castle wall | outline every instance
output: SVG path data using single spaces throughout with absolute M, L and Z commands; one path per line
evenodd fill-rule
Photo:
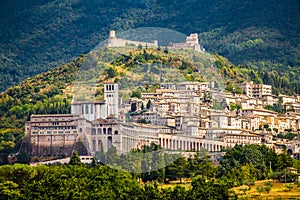
M 149 47 L 158 47 L 158 41 L 148 42 L 137 41 L 127 40 L 115 37 L 112 37 L 108 39 L 108 45 L 106 46 L 111 47 L 124 47 L 128 45 L 133 45 L 137 46 L 142 45 L 144 47 L 148 46 Z

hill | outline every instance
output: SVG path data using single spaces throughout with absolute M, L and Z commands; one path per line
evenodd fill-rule
M 114 29 L 118 31 L 139 27 L 154 26 L 169 28 L 187 34 L 195 32 L 200 33 L 200 40 L 208 52 L 217 53 L 228 58 L 232 62 L 237 65 L 243 65 L 243 67 L 267 72 L 271 71 L 274 75 L 290 77 L 289 70 L 292 69 L 293 73 L 299 68 L 299 22 L 299 4 L 297 0 L 279 0 L 273 1 L 269 0 L 241 1 L 216 0 L 212 1 L 204 0 L 188 0 L 184 1 L 174 0 L 157 1 L 153 0 L 116 0 L 112 1 L 96 0 L 85 1 L 81 0 L 71 0 L 67 1 L 51 0 L 44 1 L 40 0 L 9 1 L 3 0 L 0 4 L 0 51 L 0 92 L 9 86 L 15 85 L 25 78 L 50 69 L 60 64 L 67 62 L 80 55 L 88 52 L 98 44 L 98 42 L 106 38 L 110 29 Z
M 133 46 L 132 49 L 118 57 L 114 62 L 103 62 L 101 58 L 108 54 L 113 55 L 119 55 L 120 49 L 102 49 L 94 51 L 89 56 L 85 55 L 78 58 L 67 64 L 61 65 L 51 70 L 26 79 L 18 85 L 10 87 L 4 92 L 0 93 L 0 163 L 6 163 L 8 154 L 18 152 L 24 135 L 24 124 L 29 118 L 31 114 L 51 114 L 70 113 L 70 106 L 72 98 L 81 93 L 76 89 L 76 93 L 73 92 L 78 79 L 77 72 L 86 72 L 82 75 L 95 83 L 96 89 L 93 94 L 96 98 L 101 99 L 103 94 L 103 82 L 119 82 L 125 90 L 122 91 L 122 98 L 125 99 L 138 94 L 142 92 L 153 91 L 157 86 L 154 81 L 147 85 L 141 84 L 134 85 L 139 80 L 160 80 L 162 72 L 159 66 L 171 66 L 165 70 L 170 71 L 170 74 L 166 74 L 162 77 L 168 77 L 178 80 L 182 77 L 182 80 L 197 81 L 203 81 L 203 74 L 199 73 L 203 67 L 210 67 L 213 61 L 219 67 L 215 69 L 223 76 L 224 84 L 226 90 L 241 93 L 238 89 L 237 84 L 249 78 L 248 73 L 242 73 L 237 67 L 230 63 L 225 58 L 218 56 L 199 54 L 199 56 L 208 56 L 203 58 L 197 58 L 197 62 L 193 64 L 185 59 L 185 55 L 156 49 L 139 49 Z M 98 63 L 95 67 L 85 70 L 85 63 Z M 104 72 L 100 76 L 96 72 L 99 68 Z M 89 90 L 84 90 L 85 95 Z
M 103 99 L 103 82 L 117 82 L 124 88 L 120 91 L 123 99 L 139 96 L 141 92 L 153 92 L 162 78 L 168 78 L 168 80 L 181 81 L 202 81 L 211 74 L 207 74 L 202 73 L 208 66 L 210 70 L 213 63 L 216 67 L 212 72 L 218 85 L 224 85 L 224 90 L 235 93 L 243 93 L 237 85 L 247 80 L 254 79 L 260 82 L 263 78 L 260 72 L 250 69 L 237 67 L 222 56 L 217 55 L 201 54 L 193 55 L 194 59 L 193 63 L 188 60 L 186 56 L 190 57 L 190 52 L 181 50 L 170 51 L 159 49 L 130 47 L 130 50 L 127 46 L 126 52 L 120 54 L 122 48 L 113 48 L 111 49 L 105 48 L 93 51 L 90 55 L 84 55 L 75 59 L 67 64 L 61 65 L 51 70 L 26 79 L 16 86 L 12 86 L 0 94 L 0 164 L 7 163 L 7 155 L 18 152 L 22 144 L 22 139 L 24 135 L 24 126 L 26 121 L 28 121 L 31 114 L 53 114 L 70 113 L 70 106 L 72 98 L 80 98 L 80 94 L 85 94 L 89 93 L 84 86 L 75 89 L 78 80 L 85 80 L 83 79 L 78 79 L 77 73 L 79 69 L 83 78 L 88 78 L 88 88 L 95 88 L 89 86 L 92 82 L 96 87 L 92 94 L 94 98 Z M 112 63 L 109 58 L 106 62 L 101 58 L 108 57 L 107 55 L 118 56 Z M 89 68 L 85 66 L 91 66 L 94 62 L 95 67 Z M 275 91 L 280 89 L 275 86 Z M 218 74 L 221 76 L 216 76 L 213 74 Z M 148 84 L 144 84 L 147 79 Z

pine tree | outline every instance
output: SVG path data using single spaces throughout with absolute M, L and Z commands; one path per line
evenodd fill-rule
M 146 106 L 147 109 L 150 109 L 151 105 L 151 101 L 149 99 Z
M 81 165 L 82 164 L 79 156 L 77 151 L 74 151 L 70 159 L 69 164 L 72 165 Z

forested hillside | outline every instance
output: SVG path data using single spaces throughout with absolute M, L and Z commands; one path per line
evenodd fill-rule
M 212 1 L 206 0 L 167 0 L 163 1 L 149 0 L 115 0 L 111 1 L 97 0 L 84 1 L 76 0 L 61 1 L 57 0 L 26 0 L 22 1 L 16 0 L 2 0 L 0 4 L 0 84 L 0 91 L 11 85 L 15 85 L 25 78 L 34 75 L 71 60 L 95 47 L 99 42 L 107 37 L 109 29 L 114 29 L 118 31 L 140 27 L 153 26 L 164 27 L 188 34 L 195 32 L 200 34 L 200 41 L 208 52 L 217 53 L 226 57 L 235 64 L 242 64 L 246 68 L 258 70 L 263 73 L 272 71 L 271 75 L 282 77 L 290 77 L 290 70 L 297 75 L 299 66 L 299 16 L 299 4 L 297 0 L 279 0 L 273 1 L 269 0 L 241 1 L 216 0 Z

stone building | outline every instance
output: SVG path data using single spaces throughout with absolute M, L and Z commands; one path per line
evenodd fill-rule
M 152 42 L 150 42 L 136 41 L 123 39 L 116 37 L 115 31 L 114 30 L 110 30 L 110 34 L 109 35 L 107 47 L 124 47 L 128 45 L 133 45 L 138 46 L 140 45 L 144 47 L 148 46 L 149 47 L 158 47 L 158 41 L 156 40 Z
M 186 49 L 191 49 L 199 52 L 204 51 L 206 50 L 200 46 L 199 42 L 198 35 L 197 33 L 192 33 L 194 34 L 190 34 L 190 36 L 187 36 L 186 41 L 185 43 L 173 43 L 171 47 L 171 48 Z
M 30 119 L 25 126 L 25 142 L 27 142 L 31 145 L 26 145 L 25 151 L 33 155 L 46 155 L 50 154 L 63 155 L 70 155 L 76 143 L 79 139 L 79 129 L 82 132 L 87 131 L 87 126 L 84 119 L 77 115 L 62 114 L 58 115 L 32 115 Z
M 89 100 L 79 101 L 73 100 L 71 106 L 71 113 L 77 115 L 83 115 L 84 118 L 90 121 L 92 121 L 99 118 L 106 119 L 107 117 L 112 115 L 116 118 L 118 118 L 119 110 L 119 105 L 118 84 L 114 83 L 108 83 L 104 84 L 104 101 L 98 100 Z
M 253 84 L 252 80 L 251 82 L 247 82 L 243 84 L 240 84 L 239 86 L 247 96 L 257 98 L 261 98 L 266 95 L 272 95 L 272 87 L 271 85 L 261 84 Z

